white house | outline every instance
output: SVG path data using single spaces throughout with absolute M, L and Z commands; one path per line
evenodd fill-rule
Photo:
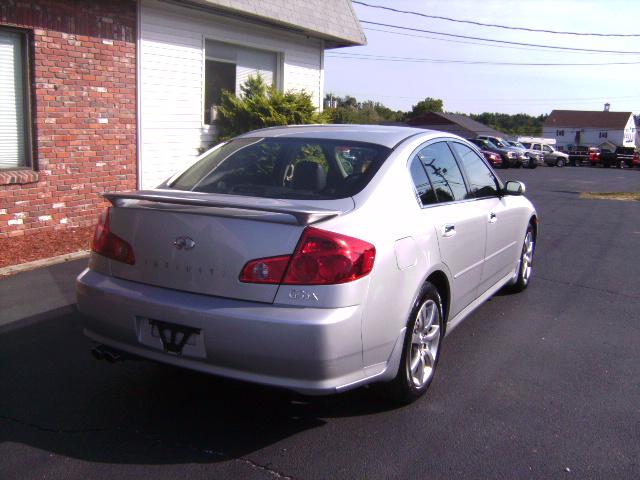
M 602 111 L 553 110 L 543 125 L 543 138 L 555 138 L 557 147 L 561 149 L 569 149 L 575 146 L 624 146 L 635 147 L 637 139 L 636 126 L 632 112 L 612 112 L 607 109 Z
M 193 161 L 202 149 L 210 146 L 214 139 L 216 109 L 222 88 L 239 93 L 239 86 L 252 74 L 259 72 L 267 82 L 285 90 L 304 90 L 310 94 L 318 108 L 322 108 L 324 73 L 324 51 L 331 48 L 366 44 L 365 37 L 349 0 L 141 0 L 139 4 L 138 27 L 138 179 L 140 188 L 154 187 L 175 172 Z

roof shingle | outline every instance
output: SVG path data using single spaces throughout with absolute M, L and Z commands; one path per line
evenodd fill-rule
M 632 113 L 628 112 L 592 111 L 562 110 L 553 110 L 544 123 L 544 127 L 550 127 L 554 128 L 559 127 L 592 128 L 615 129 L 624 129 Z

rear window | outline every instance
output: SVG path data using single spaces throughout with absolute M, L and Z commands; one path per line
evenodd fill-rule
M 390 153 L 390 148 L 367 143 L 320 139 L 284 138 L 242 138 L 231 141 L 202 158 L 167 186 L 178 190 L 273 198 L 300 199 L 333 199 L 353 196 L 365 187 Z

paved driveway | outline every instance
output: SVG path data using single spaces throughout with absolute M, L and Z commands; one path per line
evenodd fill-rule
M 304 398 L 285 392 L 227 381 L 145 362 L 103 363 L 90 358 L 77 314 L 69 313 L 0 334 L 0 479 L 59 478 L 315 478 L 640 478 L 640 433 L 640 203 L 579 199 L 578 192 L 640 189 L 640 171 L 542 167 L 535 170 L 501 170 L 503 177 L 523 179 L 542 219 L 532 285 L 521 295 L 498 295 L 483 306 L 445 339 L 441 364 L 427 397 L 406 408 L 392 409 L 363 389 L 328 398 Z

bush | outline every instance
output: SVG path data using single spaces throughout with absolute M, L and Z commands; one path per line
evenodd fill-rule
M 251 76 L 241 87 L 241 96 L 236 96 L 233 92 L 223 91 L 221 105 L 218 109 L 218 115 L 217 124 L 219 128 L 219 141 L 256 129 L 282 125 L 324 123 L 324 117 L 318 113 L 309 93 L 292 91 L 282 92 L 275 87 L 266 85 L 261 75 Z

